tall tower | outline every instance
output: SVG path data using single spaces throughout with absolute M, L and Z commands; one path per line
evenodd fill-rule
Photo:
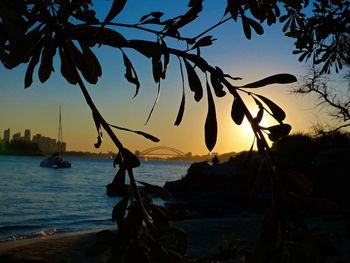
M 24 133 L 24 140 L 29 143 L 30 141 L 31 143 L 31 130 L 30 129 L 26 129 Z
M 3 142 L 5 143 L 9 143 L 10 141 L 10 128 L 6 130 L 4 130 L 4 137 Z

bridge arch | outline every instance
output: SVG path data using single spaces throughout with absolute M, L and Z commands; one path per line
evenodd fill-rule
M 146 155 L 149 155 L 156 151 L 162 150 L 166 150 L 171 152 L 177 155 L 178 156 L 185 156 L 186 154 L 182 151 L 178 149 L 172 147 L 164 146 L 157 146 L 155 147 L 151 147 L 139 152 L 139 156 L 142 157 Z

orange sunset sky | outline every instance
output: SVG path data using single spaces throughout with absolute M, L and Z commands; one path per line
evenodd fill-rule
M 131 150 L 141 150 L 154 146 L 168 146 L 196 154 L 204 154 L 208 152 L 204 142 L 204 126 L 207 110 L 206 97 L 199 103 L 194 102 L 193 96 L 188 88 L 186 76 L 186 105 L 184 119 L 179 128 L 173 125 L 180 105 L 182 86 L 177 57 L 172 58 L 167 78 L 162 84 L 160 99 L 148 124 L 144 125 L 155 98 L 157 87 L 152 78 L 150 61 L 132 52 L 127 53 L 132 59 L 141 83 L 141 88 L 138 96 L 134 99 L 134 86 L 124 79 L 125 70 L 120 52 L 104 47 L 93 49 L 99 58 L 103 69 L 103 74 L 97 85 L 87 85 L 90 93 L 98 108 L 109 123 L 136 130 L 141 130 L 157 136 L 161 141 L 157 143 L 150 142 L 139 136 L 122 131 L 116 131 L 124 145 Z M 63 134 L 69 150 L 74 150 L 102 152 L 116 150 L 104 132 L 104 141 L 100 149 L 93 148 L 97 135 L 91 114 L 78 86 L 72 86 L 60 76 L 60 62 L 56 61 L 55 72 L 47 82 L 42 85 L 35 74 L 33 85 L 24 91 L 24 78 L 26 64 L 10 71 L 0 65 L 0 136 L 3 137 L 3 129 L 11 128 L 11 133 L 22 132 L 27 128 L 31 129 L 32 135 L 36 133 L 56 138 L 58 133 L 58 119 L 59 105 L 62 105 Z M 212 65 L 221 67 L 225 73 L 244 78 L 236 84 L 241 85 L 278 73 L 290 73 L 299 77 L 306 71 L 305 64 L 298 62 L 298 57 L 292 55 L 293 40 L 283 36 L 280 24 L 270 27 L 264 26 L 265 34 L 261 36 L 253 34 L 252 40 L 245 39 L 241 24 L 230 21 L 219 28 L 209 33 L 218 39 L 213 45 L 202 50 L 202 56 Z M 285 109 L 287 117 L 285 122 L 291 124 L 294 132 L 307 131 L 315 124 L 325 119 L 325 113 L 314 108 L 315 103 L 312 97 L 302 97 L 291 94 L 293 85 L 273 85 L 254 91 L 269 98 Z M 253 139 L 247 123 L 237 127 L 230 118 L 232 95 L 223 98 L 215 98 L 219 128 L 217 144 L 213 151 L 222 153 L 249 149 Z M 137 22 L 141 16 L 151 11 L 170 11 L 170 15 L 179 14 L 186 10 L 187 0 L 177 1 L 178 8 L 169 5 L 172 1 L 144 1 L 130 0 L 122 14 L 115 19 L 119 22 Z M 198 21 L 183 31 L 183 35 L 197 34 L 222 17 L 224 10 L 224 5 L 210 0 L 204 2 L 204 9 Z M 94 1 L 98 14 L 102 17 L 112 1 Z M 129 39 L 136 38 L 139 34 L 134 31 L 121 31 Z M 248 102 L 253 112 L 257 112 L 257 107 L 248 98 Z M 148 39 L 155 39 L 155 36 L 145 34 Z M 203 82 L 205 78 L 198 72 Z M 265 120 L 265 124 L 269 125 L 269 120 Z M 141 1 L 149 4 L 140 5 Z

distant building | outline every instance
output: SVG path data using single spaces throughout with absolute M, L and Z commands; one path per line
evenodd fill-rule
M 32 142 L 37 143 L 39 145 L 41 138 L 42 137 L 41 134 L 37 134 L 33 136 Z
M 20 132 L 13 134 L 12 139 L 14 141 L 18 141 L 22 139 L 21 134 Z
M 4 130 L 4 137 L 2 141 L 4 143 L 9 143 L 10 141 L 10 128 L 6 130 Z
M 55 153 L 60 151 L 65 152 L 66 150 L 66 143 L 64 142 L 57 142 L 56 140 L 49 137 L 42 136 L 41 134 L 37 134 L 33 136 L 32 142 L 37 144 L 40 150 L 46 154 L 50 154 Z
M 24 139 L 27 143 L 31 142 L 31 130 L 30 129 L 26 129 L 24 133 Z

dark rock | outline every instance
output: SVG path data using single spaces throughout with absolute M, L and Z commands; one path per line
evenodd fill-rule
M 166 182 L 164 186 L 175 198 L 181 198 L 188 197 L 200 194 L 200 193 L 218 191 L 226 191 L 233 192 L 233 190 L 237 188 L 239 172 L 239 170 L 235 163 L 230 163 L 218 164 L 210 166 L 207 162 L 193 163 L 188 170 L 187 175 L 183 179 L 175 181 L 170 182 Z

